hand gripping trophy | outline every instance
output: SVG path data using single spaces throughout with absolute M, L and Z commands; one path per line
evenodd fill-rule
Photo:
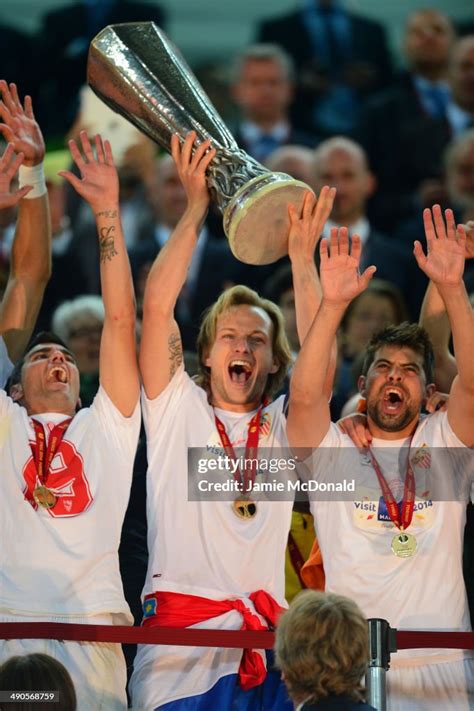
M 223 214 L 224 230 L 228 238 L 232 252 L 241 261 L 250 264 L 267 264 L 275 261 L 286 254 L 289 223 L 287 208 L 289 202 L 301 207 L 305 191 L 311 190 L 305 183 L 298 181 L 283 173 L 272 173 L 238 147 L 235 140 L 175 46 L 153 22 L 141 22 L 107 26 L 92 40 L 88 60 L 88 82 L 95 93 L 111 108 L 122 115 L 170 153 L 171 137 L 174 132 L 183 140 L 190 130 L 196 131 L 198 143 L 210 139 L 217 153 L 209 167 L 207 179 L 211 194 Z

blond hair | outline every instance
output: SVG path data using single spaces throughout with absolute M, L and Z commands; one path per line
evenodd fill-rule
M 224 313 L 237 306 L 246 305 L 262 309 L 270 317 L 272 324 L 272 348 L 273 356 L 279 364 L 278 370 L 268 375 L 264 394 L 270 397 L 280 390 L 285 379 L 292 357 L 284 326 L 284 317 L 279 307 L 271 301 L 260 297 L 258 293 L 244 285 L 237 285 L 224 291 L 213 305 L 205 312 L 201 325 L 197 341 L 198 357 L 199 361 L 196 382 L 210 394 L 210 370 L 204 362 L 215 340 L 218 318 Z
M 284 674 L 289 693 L 295 699 L 310 699 L 314 702 L 330 695 L 346 695 L 356 701 L 364 700 L 364 688 L 362 679 L 367 670 L 369 650 L 367 621 L 355 602 L 343 596 L 311 590 L 307 590 L 299 594 L 292 602 L 289 609 L 281 617 L 276 631 L 275 650 L 277 664 Z

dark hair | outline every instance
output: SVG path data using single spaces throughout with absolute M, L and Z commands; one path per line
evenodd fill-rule
M 361 373 L 365 376 L 374 360 L 376 351 L 383 346 L 391 346 L 408 347 L 423 357 L 423 367 L 425 374 L 427 384 L 432 383 L 434 378 L 434 355 L 433 348 L 428 334 L 425 329 L 414 323 L 404 322 L 397 326 L 391 325 L 374 334 L 368 344 L 365 355 Z
M 16 362 L 13 370 L 5 386 L 5 391 L 9 394 L 11 387 L 21 382 L 21 372 L 27 356 L 32 349 L 38 345 L 44 343 L 52 343 L 60 345 L 66 349 L 70 350 L 67 345 L 58 335 L 51 331 L 41 331 L 34 336 L 29 343 L 22 357 Z
M 9 711 L 38 711 L 38 705 L 44 711 L 76 711 L 77 703 L 75 689 L 70 675 L 64 665 L 54 658 L 46 654 L 37 653 L 11 657 L 0 666 L 0 691 L 41 691 L 50 690 L 59 692 L 59 702 L 30 703 L 26 702 L 11 703 L 7 704 Z

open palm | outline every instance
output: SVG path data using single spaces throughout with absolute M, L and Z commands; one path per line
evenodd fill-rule
M 428 277 L 435 283 L 441 285 L 455 285 L 460 283 L 463 275 L 466 251 L 466 235 L 463 226 L 456 227 L 452 210 L 445 210 L 446 224 L 443 218 L 441 209 L 439 205 L 435 205 L 432 210 L 426 209 L 423 214 L 426 239 L 427 243 L 427 256 L 423 251 L 420 242 L 415 241 L 414 254 L 419 266 Z
M 0 115 L 3 121 L 0 125 L 0 130 L 8 142 L 12 143 L 16 153 L 22 152 L 24 156 L 24 165 L 31 166 L 39 163 L 44 159 L 45 147 L 43 137 L 38 124 L 35 119 L 33 112 L 31 98 L 26 95 L 23 107 L 19 99 L 16 85 L 12 82 L 9 86 L 4 80 L 0 80 L 0 90 L 2 97 L 0 104 Z
M 320 276 L 324 298 L 325 302 L 342 303 L 348 303 L 366 289 L 369 282 L 376 270 L 374 266 L 368 267 L 362 275 L 359 274 L 359 268 L 361 249 L 360 239 L 356 234 L 352 238 L 351 250 L 349 247 L 349 239 L 347 227 L 332 228 L 328 246 L 328 240 L 323 240 L 321 244 L 321 253 Z
M 83 155 L 73 140 L 69 141 L 69 147 L 73 158 L 81 174 L 81 179 L 68 171 L 64 171 L 59 174 L 67 179 L 78 193 L 82 197 L 90 204 L 94 212 L 118 205 L 119 195 L 119 181 L 117 171 L 114 165 L 110 144 L 107 140 L 103 142 L 99 134 L 95 138 L 96 157 L 93 153 L 92 147 L 85 131 L 81 131 L 80 137 Z

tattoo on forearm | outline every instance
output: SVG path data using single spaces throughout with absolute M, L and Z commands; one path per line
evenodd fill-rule
M 181 340 L 180 336 L 178 332 L 174 332 L 169 336 L 168 343 L 169 352 L 170 368 L 170 377 L 173 377 L 183 360 L 183 354 Z
M 96 217 L 116 218 L 118 213 L 117 214 L 117 210 L 107 210 L 96 213 Z
M 111 259 L 119 253 L 115 249 L 114 238 L 113 234 L 115 230 L 115 226 L 111 226 L 107 227 L 102 227 L 100 230 L 100 236 L 99 240 L 100 246 L 100 262 L 108 261 L 113 260 Z

